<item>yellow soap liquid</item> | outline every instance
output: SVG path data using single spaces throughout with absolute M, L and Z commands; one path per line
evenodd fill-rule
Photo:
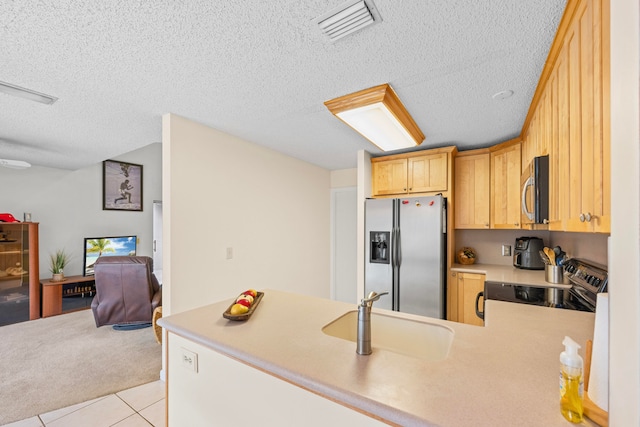
M 571 375 L 564 371 L 562 371 L 560 375 L 560 403 L 562 415 L 569 421 L 573 423 L 581 423 L 583 419 L 583 383 L 581 374 L 575 375 Z

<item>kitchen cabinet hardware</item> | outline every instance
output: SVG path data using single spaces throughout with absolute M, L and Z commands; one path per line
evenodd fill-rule
M 591 222 L 592 218 L 592 217 L 591 213 L 587 212 L 586 214 L 582 213 L 579 215 L 580 222 Z

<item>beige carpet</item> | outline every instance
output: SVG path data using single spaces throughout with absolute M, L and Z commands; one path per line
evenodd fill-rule
M 152 328 L 129 331 L 115 331 L 109 325 L 97 329 L 90 309 L 77 312 L 0 327 L 0 425 L 30 417 L 153 381 L 158 380 L 161 368 L 161 345 L 156 342 Z

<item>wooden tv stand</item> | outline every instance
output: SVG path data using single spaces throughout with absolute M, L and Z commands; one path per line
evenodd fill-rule
M 93 297 L 95 294 L 95 280 L 94 276 L 71 276 L 62 281 L 54 282 L 48 279 L 42 281 L 42 317 L 49 317 L 63 313 L 63 298 L 68 296 Z M 89 308 L 89 304 L 83 307 L 71 310 L 65 310 L 64 312 L 69 312 Z

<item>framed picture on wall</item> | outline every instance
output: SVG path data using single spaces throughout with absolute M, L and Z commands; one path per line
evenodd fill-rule
M 143 165 L 111 160 L 107 160 L 103 162 L 103 210 L 143 211 L 143 205 L 142 200 L 143 194 Z

